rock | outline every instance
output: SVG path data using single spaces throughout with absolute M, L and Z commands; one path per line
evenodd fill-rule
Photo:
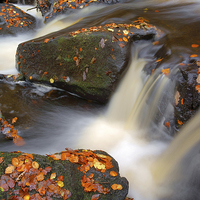
M 17 7 L 11 4 L 1 3 L 0 4 L 0 35 L 15 35 L 19 33 L 25 33 L 23 32 L 33 31 L 36 25 L 36 21 L 34 17 L 28 14 L 21 10 Z
M 81 200 L 90 199 L 96 197 L 96 199 L 109 200 L 113 199 L 118 200 L 124 200 L 128 192 L 128 181 L 124 178 L 120 177 L 118 165 L 114 159 L 105 152 L 101 151 L 81 150 L 73 150 L 68 149 L 59 154 L 50 155 L 46 156 L 33 154 L 29 154 L 18 152 L 9 153 L 5 152 L 0 152 L 0 199 L 17 199 L 20 197 L 24 199 L 39 199 L 42 197 L 49 199 L 64 199 Z
M 177 129 L 178 129 L 184 125 L 196 112 L 199 108 L 200 104 L 200 68 L 199 61 L 194 59 L 192 59 L 188 61 L 184 61 L 184 62 L 179 64 L 179 75 L 177 81 L 176 91 L 175 96 L 175 106 L 174 104 L 175 113 L 174 113 L 176 121 L 176 125 Z
M 97 4 L 108 4 L 106 5 L 118 3 L 121 1 L 117 0 L 71 0 L 73 1 L 67 0 L 42 0 L 37 2 L 37 6 L 41 12 L 44 17 L 45 15 L 45 22 L 48 22 L 53 19 L 57 16 L 63 14 L 74 12 L 74 10 L 81 9 L 90 5 Z
M 17 68 L 22 76 L 28 80 L 33 81 L 47 83 L 76 94 L 84 98 L 106 103 L 107 102 L 112 92 L 114 91 L 123 71 L 126 67 L 129 60 L 131 42 L 139 40 L 154 40 L 157 32 L 154 27 L 141 20 L 139 20 L 131 24 L 116 24 L 114 23 L 96 27 L 84 28 L 73 32 L 69 32 L 65 29 L 55 33 L 50 34 L 46 36 L 19 44 L 16 56 Z

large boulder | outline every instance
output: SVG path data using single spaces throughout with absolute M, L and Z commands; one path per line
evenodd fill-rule
M 104 103 L 108 101 L 109 97 L 116 87 L 122 73 L 125 69 L 129 60 L 131 42 L 139 40 L 150 40 L 154 41 L 158 32 L 159 31 L 141 19 L 131 24 L 117 24 L 113 23 L 102 26 L 86 28 L 71 32 L 69 32 L 65 29 L 55 33 L 50 34 L 46 36 L 19 44 L 16 55 L 17 68 L 22 76 L 27 80 L 41 82 L 50 84 L 76 94 L 84 98 L 98 101 Z
M 17 7 L 11 4 L 4 3 L 0 3 L 0 36 L 3 35 L 15 35 L 19 33 L 25 33 L 23 32 L 33 31 L 36 25 L 36 21 L 34 17 L 26 13 Z
M 124 200 L 128 192 L 128 181 L 124 178 L 120 177 L 118 165 L 114 159 L 105 152 L 101 151 L 81 150 L 73 150 L 68 149 L 58 154 L 50 155 L 46 156 L 33 154 L 29 154 L 18 152 L 9 153 L 5 152 L 0 152 L 0 199 L 27 199 L 34 200 L 45 199 L 49 200 L 54 199 L 68 199 L 77 200 L 96 199 L 109 200 L 113 199 L 118 200 Z

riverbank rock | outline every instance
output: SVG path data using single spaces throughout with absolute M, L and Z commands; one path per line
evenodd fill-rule
M 191 59 L 188 61 L 186 61 L 179 64 L 179 76 L 177 80 L 177 83 L 175 97 L 175 107 L 174 105 L 175 113 L 176 125 L 177 129 L 181 128 L 196 112 L 199 108 L 200 104 L 200 61 L 197 59 Z
M 117 162 L 105 152 L 101 151 L 81 150 L 74 150 L 66 149 L 66 151 L 56 154 L 45 156 L 33 154 L 29 154 L 18 152 L 8 153 L 4 152 L 0 152 L 0 199 L 49 199 L 47 200 L 56 199 L 62 199 L 83 200 L 90 199 L 94 200 L 96 199 L 109 200 L 113 199 L 118 200 L 124 200 L 128 192 L 128 181 L 120 176 Z
M 68 14 L 75 11 L 75 10 L 84 8 L 90 5 L 99 4 L 103 4 L 107 5 L 122 2 L 121 0 L 81 0 L 42 0 L 37 2 L 37 6 L 41 12 L 43 17 L 44 15 L 45 17 L 45 22 L 48 22 L 55 18 L 57 16 L 63 14 Z
M 26 13 L 17 7 L 11 4 L 7 3 L 0 3 L 0 36 L 3 35 L 15 35 L 19 33 L 24 33 L 29 31 L 33 31 L 36 25 L 36 21 L 34 17 Z
M 46 36 L 19 44 L 16 55 L 17 68 L 22 76 L 27 80 L 46 83 L 50 84 L 76 94 L 86 99 L 89 99 L 105 103 L 107 102 L 112 92 L 114 91 L 123 71 L 124 71 L 128 63 L 130 55 L 130 46 L 133 41 L 144 40 L 151 40 L 153 41 L 158 33 L 154 26 L 147 24 L 142 18 L 130 24 L 117 24 L 113 23 L 102 26 L 86 28 L 71 32 L 69 32 L 65 29 L 55 33 L 50 34 Z

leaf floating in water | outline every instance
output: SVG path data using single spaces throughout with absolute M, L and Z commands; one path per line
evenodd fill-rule
M 128 39 L 125 37 L 123 37 L 123 40 L 126 42 L 128 42 Z
M 159 41 L 156 41 L 151 44 L 155 45 L 158 45 L 159 43 Z
M 83 75 L 83 81 L 87 80 L 86 79 L 86 74 L 84 70 Z
M 105 47 L 105 40 L 102 38 L 99 44 L 100 44 L 100 47 L 103 48 Z
M 170 73 L 170 69 L 168 68 L 164 69 L 163 68 L 161 72 L 166 75 L 168 75 Z
M 126 35 L 128 35 L 129 31 L 127 30 L 123 30 L 123 33 Z
M 108 28 L 108 31 L 113 32 L 114 32 L 114 29 Z

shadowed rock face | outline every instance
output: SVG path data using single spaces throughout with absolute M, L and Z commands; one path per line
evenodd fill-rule
M 104 26 L 85 28 L 72 32 L 64 31 L 53 33 L 44 37 L 23 43 L 18 46 L 16 58 L 17 68 L 20 72 L 22 76 L 28 80 L 51 84 L 58 87 L 74 93 L 84 98 L 98 101 L 104 103 L 108 101 L 109 97 L 116 87 L 122 73 L 127 66 L 129 59 L 131 42 L 138 40 L 151 40 L 153 41 L 157 32 L 154 27 L 144 22 L 138 21 L 132 24 L 117 24 L 113 23 Z
M 26 194 L 31 199 L 39 199 L 42 197 L 49 199 L 63 199 L 82 200 L 94 198 L 94 195 L 100 199 L 105 200 L 115 199 L 116 200 L 124 200 L 128 192 L 128 181 L 124 178 L 120 177 L 119 172 L 118 163 L 110 156 L 105 152 L 101 151 L 79 150 L 67 150 L 59 154 L 45 156 L 33 154 L 25 154 L 17 152 L 13 153 L 0 152 L 0 163 L 1 161 L 0 170 L 0 199 L 7 199 L 11 198 L 14 199 L 25 198 Z
M 0 35 L 15 35 L 19 33 L 25 33 L 23 32 L 33 31 L 33 30 L 36 26 L 36 21 L 34 17 L 26 13 L 15 6 L 11 4 L 1 3 L 0 4 Z

